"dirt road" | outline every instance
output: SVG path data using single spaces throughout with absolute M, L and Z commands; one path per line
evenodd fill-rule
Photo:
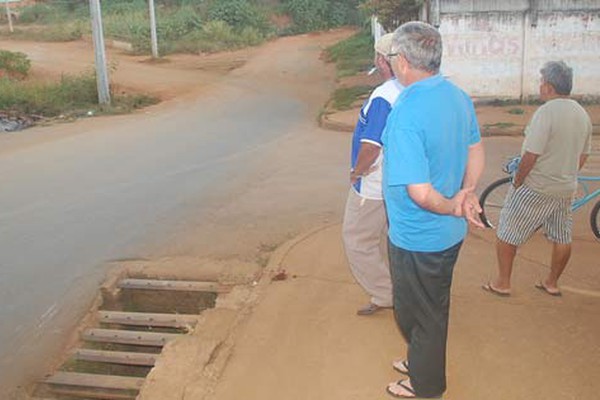
M 252 182 L 241 184 L 213 204 L 212 212 L 195 218 L 191 203 L 185 216 L 160 240 L 150 240 L 135 254 L 140 260 L 130 262 L 184 269 L 195 268 L 205 257 L 223 264 L 234 281 L 251 283 L 258 275 L 262 258 L 283 242 L 310 228 L 324 227 L 277 248 L 258 286 L 242 285 L 214 310 L 207 311 L 201 326 L 191 335 L 169 347 L 142 391 L 143 400 L 194 399 L 220 400 L 237 399 L 346 399 L 387 398 L 383 387 L 396 377 L 388 363 L 405 350 L 389 311 L 370 318 L 357 318 L 353 311 L 367 299 L 349 275 L 341 247 L 339 225 L 346 189 L 349 135 L 317 129 L 312 116 L 289 130 L 274 151 L 262 155 L 252 168 Z M 566 398 L 579 400 L 595 398 L 600 386 L 595 378 L 600 372 L 600 322 L 596 316 L 600 305 L 597 243 L 591 236 L 582 211 L 576 220 L 574 261 L 565 274 L 563 299 L 549 298 L 532 289 L 533 282 L 547 267 L 547 246 L 539 237 L 522 250 L 516 268 L 514 297 L 508 300 L 491 297 L 478 288 L 490 276 L 494 260 L 492 232 L 477 232 L 470 235 L 457 268 L 453 294 L 449 357 L 449 389 L 446 399 L 478 400 Z M 145 112 L 170 114 L 199 96 L 214 96 L 228 76 L 253 79 L 257 84 L 277 77 L 283 91 L 295 92 L 307 116 L 317 114 L 335 77 L 329 65 L 317 80 L 285 65 L 287 48 L 314 50 L 348 33 L 336 32 L 325 35 L 289 38 L 246 52 L 204 58 L 175 56 L 169 64 L 147 65 L 148 73 L 135 73 L 141 60 L 113 53 L 126 86 L 163 95 L 168 102 L 124 119 L 146 119 Z M 115 118 L 99 118 L 0 138 L 0 155 L 21 155 L 24 149 L 40 148 L 115 122 Z M 49 53 L 30 44 L 38 54 L 36 74 L 56 74 L 58 55 L 70 56 L 68 69 L 72 72 L 87 68 L 89 45 L 80 42 L 53 46 Z M 501 159 L 519 149 L 519 138 L 486 138 L 489 158 L 484 182 L 497 177 Z M 287 281 L 270 282 L 269 272 L 283 267 L 291 274 Z M 225 76 L 227 62 L 245 60 L 245 66 Z M 27 48 L 27 43 L 0 43 L 0 48 Z M 276 66 L 277 76 L 261 74 L 267 66 Z M 317 63 L 316 52 L 302 62 Z M 199 67 L 205 63 L 219 68 Z

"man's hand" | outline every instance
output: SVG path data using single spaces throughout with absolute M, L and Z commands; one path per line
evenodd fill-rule
M 360 178 L 366 176 L 378 168 L 374 165 L 381 151 L 381 146 L 368 142 L 362 142 L 356 162 L 353 169 L 351 170 L 350 177 L 351 184 L 355 184 Z
M 464 216 L 468 222 L 476 227 L 481 228 L 485 228 L 485 226 L 481 220 L 480 216 L 482 209 L 480 205 L 479 200 L 474 191 L 470 191 L 467 195 L 463 204 L 463 210 Z
M 367 171 L 362 173 L 358 173 L 353 169 L 350 174 L 350 180 L 352 185 L 354 185 L 358 180 L 359 179 L 368 175 L 377 170 L 377 166 L 373 164 Z
M 485 228 L 485 226 L 482 222 L 479 216 L 482 210 L 477 197 L 474 191 L 474 187 L 462 188 L 453 198 L 452 200 L 454 204 L 453 211 L 453 215 L 459 217 L 463 217 L 471 224 L 480 228 Z
M 356 184 L 358 180 L 359 178 L 360 180 L 361 175 L 359 175 L 353 170 L 351 170 L 350 175 L 350 181 L 352 185 Z
M 516 173 L 513 179 L 513 186 L 516 188 L 520 187 L 524 182 L 525 179 L 533 168 L 536 162 L 539 155 L 526 151 L 523 155 L 520 162 Z
M 462 217 L 465 215 L 463 206 L 467 198 L 469 192 L 468 189 L 461 189 L 451 200 L 453 205 L 452 210 L 452 215 L 458 217 Z

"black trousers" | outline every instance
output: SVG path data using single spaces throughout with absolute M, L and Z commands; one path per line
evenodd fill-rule
M 402 249 L 389 242 L 390 267 L 393 289 L 394 312 L 396 321 L 408 345 L 407 358 L 411 383 L 418 397 L 440 397 L 446 389 L 446 349 L 450 300 L 450 291 L 454 266 L 456 262 L 462 242 L 441 252 L 413 252 Z

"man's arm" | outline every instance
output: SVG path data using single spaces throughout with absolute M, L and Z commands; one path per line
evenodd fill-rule
M 476 196 L 474 192 L 475 187 L 483 171 L 485 159 L 483 144 L 479 142 L 469 147 L 468 161 L 463 180 L 463 189 L 458 192 L 455 196 L 449 199 L 445 197 L 435 190 L 431 184 L 416 184 L 408 185 L 408 191 L 410 198 L 421 207 L 438 214 L 453 215 L 459 217 L 465 217 L 470 222 L 479 227 L 484 227 L 477 215 L 481 210 Z
M 484 170 L 485 164 L 485 155 L 483 143 L 480 141 L 469 147 L 468 160 L 464 178 L 463 179 L 463 187 L 467 192 L 463 201 L 462 208 L 462 215 L 466 218 L 468 222 L 483 229 L 485 226 L 480 218 L 480 214 L 482 211 L 478 198 L 474 191 Z
M 585 164 L 589 156 L 589 154 L 581 154 L 579 160 L 579 165 L 578 170 L 581 170 Z
M 485 157 L 484 148 L 481 141 L 477 143 L 470 146 L 468 152 L 468 159 L 462 187 L 465 188 L 474 188 L 476 187 L 483 172 L 485 165 Z
M 445 215 L 449 215 L 462 216 L 461 206 L 466 194 L 466 190 L 462 190 L 458 193 L 453 198 L 449 199 L 440 194 L 430 183 L 425 183 L 421 184 L 409 184 L 407 188 L 410 198 L 422 208 L 435 213 Z
M 513 186 L 516 188 L 520 187 L 523 183 L 526 177 L 528 176 L 535 164 L 539 155 L 528 151 L 526 151 L 523 155 L 519 164 L 518 169 L 513 180 Z
M 369 142 L 362 142 L 359 151 L 356 164 L 352 171 L 350 175 L 351 183 L 354 184 L 361 177 L 369 174 L 372 166 L 378 157 L 381 151 L 381 147 Z

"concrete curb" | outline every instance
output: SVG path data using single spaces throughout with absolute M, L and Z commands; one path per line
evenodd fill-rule
M 341 132 L 353 132 L 354 127 L 348 124 L 341 122 L 335 121 L 330 119 L 328 115 L 324 115 L 320 117 L 319 126 L 325 129 Z
M 273 273 L 281 270 L 281 266 L 287 256 L 295 247 L 321 231 L 325 230 L 340 224 L 340 222 L 335 222 L 333 223 L 329 223 L 307 231 L 284 243 L 276 249 L 270 259 L 268 264 L 265 268 L 265 270 Z M 264 279 L 264 272 L 261 278 L 261 283 Z
M 354 128 L 354 125 L 344 121 L 340 121 L 344 118 L 337 118 L 341 113 L 331 113 L 327 114 L 322 114 L 319 119 L 319 126 L 325 129 L 340 132 L 353 132 Z M 481 134 L 483 137 L 496 136 L 521 136 L 526 126 L 518 125 L 514 125 L 506 128 L 492 128 L 483 126 L 481 130 Z M 594 134 L 600 133 L 600 126 L 594 126 Z M 359 109 L 355 109 L 355 114 L 358 115 Z
M 353 132 L 354 128 L 354 125 L 341 120 L 338 116 L 348 111 L 343 111 L 345 112 L 323 113 L 319 118 L 319 126 L 325 129 L 340 132 Z M 481 128 L 481 137 L 502 136 L 522 136 L 526 125 L 513 125 L 505 128 L 493 127 L 486 127 L 484 124 Z M 594 123 L 592 135 L 600 135 L 600 125 Z M 355 115 L 358 115 L 359 109 L 355 110 Z

